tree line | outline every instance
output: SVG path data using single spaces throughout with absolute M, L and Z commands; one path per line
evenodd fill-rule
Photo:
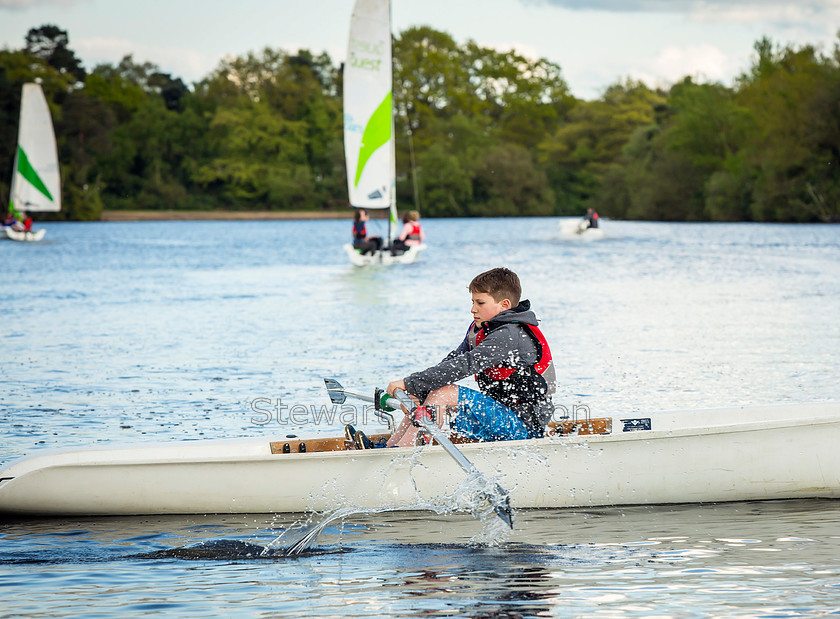
M 479 46 L 472 41 L 458 45 L 451 36 L 426 26 L 407 29 L 394 38 L 394 88 L 398 202 L 401 209 L 418 208 L 424 216 L 525 216 L 580 215 L 588 206 L 611 218 L 683 221 L 838 221 L 840 211 L 840 45 L 827 55 L 814 46 L 780 46 L 765 38 L 757 41 L 752 65 L 729 87 L 716 83 L 700 83 L 688 77 L 666 89 L 654 89 L 630 79 L 613 84 L 595 101 L 573 98 L 557 64 Z M 66 30 L 48 24 L 28 31 L 22 50 L 0 50 L 0 171 L 0 201 L 8 205 L 22 83 L 39 80 L 51 105 L 58 142 L 65 208 L 58 218 L 97 220 L 104 209 L 188 209 L 297 210 L 341 209 L 348 206 L 342 135 L 342 69 L 326 54 L 301 50 L 294 54 L 271 48 L 223 61 L 205 79 L 191 85 L 131 56 L 87 70 L 72 51 Z

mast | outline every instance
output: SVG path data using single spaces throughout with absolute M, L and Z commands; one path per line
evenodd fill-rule
M 388 228 L 388 232 L 389 246 L 393 242 L 395 234 L 395 228 L 397 220 L 396 191 L 396 139 L 394 113 L 395 107 L 393 93 L 393 48 L 392 19 L 391 2 L 388 0 L 388 31 L 390 42 L 390 68 L 389 89 L 392 94 L 391 101 L 391 130 L 390 151 L 391 163 L 391 187 L 390 189 L 391 199 Z

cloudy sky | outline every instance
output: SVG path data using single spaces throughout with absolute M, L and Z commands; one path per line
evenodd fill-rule
M 766 35 L 778 44 L 814 44 L 831 53 L 840 27 L 840 0 L 804 0 L 785 2 L 778 0 L 393 0 L 393 29 L 398 32 L 415 25 L 426 25 L 450 33 L 460 44 L 471 39 L 482 45 L 518 51 L 533 57 L 545 57 L 559 65 L 575 96 L 587 99 L 598 98 L 605 88 L 620 78 L 631 77 L 664 87 L 686 75 L 727 84 L 750 65 L 755 41 Z M 207 75 L 225 55 L 235 56 L 267 47 L 328 53 L 337 62 L 344 57 L 352 0 L 0 0 L 0 47 L 21 49 L 28 29 L 52 23 L 69 32 L 70 45 L 88 69 L 101 62 L 117 63 L 125 54 L 132 53 L 136 62 L 149 61 L 189 83 Z

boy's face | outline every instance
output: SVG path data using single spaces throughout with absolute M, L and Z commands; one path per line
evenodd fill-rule
M 472 292 L 472 306 L 471 311 L 476 326 L 480 326 L 482 323 L 490 320 L 503 311 L 511 308 L 511 303 L 509 299 L 504 299 L 500 302 L 496 302 L 490 294 L 479 292 Z

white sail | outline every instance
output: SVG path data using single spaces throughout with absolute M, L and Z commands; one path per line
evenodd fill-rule
M 19 212 L 58 212 L 61 207 L 60 177 L 55 136 L 50 112 L 40 84 L 28 83 L 23 86 L 22 93 L 18 142 L 10 193 L 10 204 Z
M 347 59 L 343 75 L 344 134 L 349 197 L 352 207 L 378 209 L 391 208 L 391 219 L 395 221 L 395 170 L 392 89 L 392 50 L 389 0 L 357 0 L 352 15 Z

